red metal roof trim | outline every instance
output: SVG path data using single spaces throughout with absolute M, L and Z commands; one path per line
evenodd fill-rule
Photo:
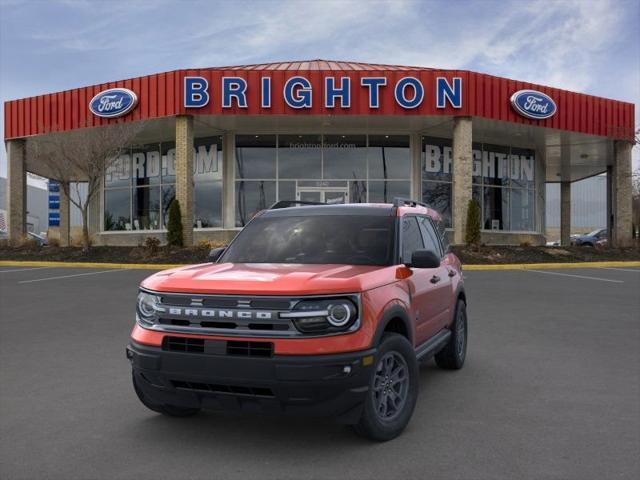
M 4 111 L 5 140 L 52 132 L 186 114 L 201 115 L 262 115 L 277 114 L 300 115 L 445 115 L 473 116 L 509 122 L 539 126 L 625 140 L 634 141 L 634 104 L 473 72 L 348 62 L 313 60 L 309 61 L 172 71 L 6 102 Z M 259 78 L 266 75 L 271 77 L 274 95 L 281 92 L 285 81 L 293 76 L 302 75 L 307 76 L 313 87 L 313 109 L 298 110 L 288 107 L 275 96 L 270 109 L 260 108 Z M 88 103 L 99 91 L 116 87 L 127 88 L 134 91 L 140 100 L 138 106 L 126 116 L 114 119 L 99 118 L 89 112 Z M 530 120 L 519 115 L 510 107 L 510 97 L 513 92 L 524 89 L 534 89 L 551 96 L 557 104 L 557 114 L 548 120 Z M 335 77 L 346 76 L 352 78 L 352 96 L 350 109 L 328 109 L 323 106 L 323 70 Z M 405 76 L 413 76 L 420 79 L 425 89 L 425 99 L 418 108 L 407 111 L 395 103 L 392 88 L 396 81 Z M 226 75 L 245 77 L 250 86 L 247 92 L 248 108 L 221 108 L 219 97 L 221 78 Z M 438 109 L 435 105 L 435 79 L 440 76 L 448 78 L 463 77 L 463 107 Z M 212 99 L 204 108 L 187 109 L 182 105 L 183 78 L 188 75 L 208 78 Z M 361 76 L 387 76 L 388 81 L 379 109 L 369 109 L 366 89 L 359 88 Z

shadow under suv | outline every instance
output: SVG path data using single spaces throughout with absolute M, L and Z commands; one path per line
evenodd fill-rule
M 465 361 L 467 338 L 466 302 L 460 261 L 449 250 L 439 214 L 417 202 L 399 199 L 392 204 L 297 205 L 301 202 L 281 202 L 255 216 L 227 248 L 212 250 L 209 263 L 159 272 L 142 281 L 137 302 L 136 323 L 126 352 L 133 369 L 133 384 L 140 401 L 153 411 L 172 416 L 195 415 L 201 408 L 334 417 L 353 426 L 357 433 L 381 442 L 398 436 L 409 422 L 418 397 L 418 361 L 435 356 L 436 364 L 445 369 L 460 369 Z

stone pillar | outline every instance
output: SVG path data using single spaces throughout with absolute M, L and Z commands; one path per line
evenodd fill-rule
M 27 213 L 26 206 L 27 200 L 25 158 L 25 141 L 21 139 L 11 140 L 6 142 L 7 152 L 7 199 L 6 197 L 7 223 L 9 241 L 13 244 L 21 242 L 24 238 L 27 232 L 26 225 L 26 217 Z
M 175 160 L 176 170 L 176 198 L 179 202 L 182 216 L 183 238 L 183 242 L 185 246 L 189 246 L 193 245 L 193 232 L 194 210 L 193 206 L 194 198 L 193 172 L 194 162 L 194 138 L 193 117 L 185 115 L 176 117 L 176 156 Z
M 235 219 L 235 207 L 236 203 L 235 198 L 235 134 L 228 133 L 223 135 L 223 168 L 223 199 L 222 212 L 223 228 L 228 229 L 236 228 Z
M 65 187 L 67 190 L 71 187 L 68 183 L 64 186 L 60 181 L 60 212 L 59 235 L 60 246 L 66 247 L 70 245 L 70 203 L 69 196 L 65 192 Z
M 465 235 L 468 205 L 472 197 L 472 168 L 473 164 L 472 153 L 472 121 L 470 117 L 456 117 L 454 120 L 452 150 L 453 173 L 452 210 L 454 234 L 454 244 L 463 244 Z
M 570 246 L 571 224 L 571 181 L 562 181 L 560 184 L 560 238 L 560 244 L 563 246 Z
M 422 201 L 422 144 L 422 136 L 419 134 L 412 134 L 410 138 L 411 172 L 411 199 L 419 201 Z
M 632 245 L 632 159 L 631 153 L 632 149 L 632 143 L 618 140 L 615 144 L 615 155 L 612 180 L 613 219 L 611 245 L 618 247 L 627 247 Z

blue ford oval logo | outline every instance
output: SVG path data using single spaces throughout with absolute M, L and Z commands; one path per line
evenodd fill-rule
M 122 116 L 128 113 L 137 105 L 138 99 L 136 94 L 131 90 L 123 88 L 112 88 L 101 92 L 92 98 L 89 104 L 89 108 L 94 115 L 105 118 L 113 118 Z
M 514 109 L 521 115 L 528 118 L 541 120 L 550 118 L 556 113 L 557 107 L 552 98 L 545 94 L 534 90 L 521 90 L 514 93 L 511 97 L 511 103 Z

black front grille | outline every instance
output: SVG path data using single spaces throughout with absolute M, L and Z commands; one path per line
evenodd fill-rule
M 206 392 L 231 394 L 238 395 L 268 397 L 275 397 L 271 389 L 266 387 L 253 387 L 213 384 L 175 380 L 170 380 L 174 388 L 188 390 Z
M 225 355 L 249 357 L 272 357 L 274 347 L 272 342 L 209 340 L 186 337 L 166 336 L 163 340 L 162 349 L 166 351 L 193 353 L 199 353 L 215 355 Z
M 184 337 L 172 337 L 168 336 L 163 339 L 162 350 L 196 353 L 204 353 L 205 349 L 205 340 L 201 339 Z
M 273 343 L 271 342 L 234 341 L 227 341 L 227 355 L 259 357 L 271 357 L 273 354 Z

